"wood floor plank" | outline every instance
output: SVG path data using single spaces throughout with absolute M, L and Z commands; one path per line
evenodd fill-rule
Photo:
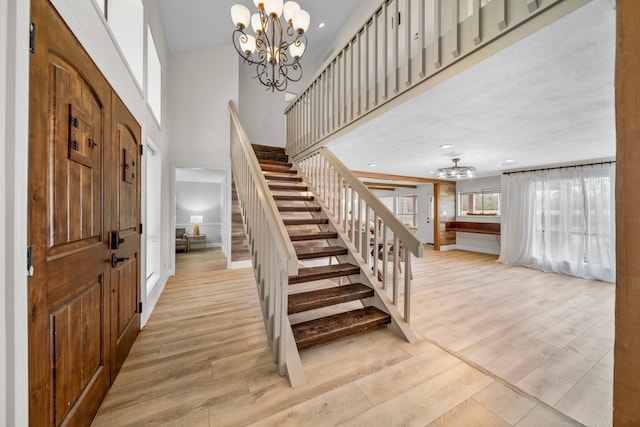
M 376 425 L 383 426 L 423 426 L 433 421 L 472 396 L 492 382 L 492 379 L 466 364 L 459 364 L 442 373 L 400 394 L 395 397 L 375 406 L 341 425 L 371 426 Z
M 533 410 L 528 413 L 522 420 L 515 424 L 515 427 L 539 427 L 543 426 L 564 427 L 582 427 L 582 424 L 558 413 L 541 406 L 536 406 Z
M 356 381 L 355 383 L 365 396 L 374 404 L 378 404 L 394 397 L 424 382 L 461 363 L 461 361 L 448 353 L 433 345 L 429 350 L 386 369 Z
M 454 426 L 477 427 L 510 427 L 511 425 L 472 399 L 468 399 L 426 426 L 427 427 L 443 427 Z
M 495 424 L 507 423 L 522 426 L 579 425 L 567 416 L 591 426 L 606 425 L 612 413 L 612 382 L 615 285 L 495 263 L 496 256 L 459 251 L 437 252 L 426 248 L 424 258 L 412 260 L 412 327 L 420 340 L 408 344 L 387 328 L 308 350 L 300 355 L 308 384 L 293 390 L 277 372 L 267 342 L 252 269 L 220 270 L 227 264 L 219 251 L 196 251 L 177 257 L 176 276 L 171 278 L 95 419 L 93 426 L 189 425 L 216 426 L 302 424 L 298 422 L 305 415 L 315 425 L 380 425 L 473 424 L 469 414 L 475 414 L 480 423 L 499 417 Z M 535 403 L 536 399 L 501 383 L 518 383 L 555 407 Z M 549 378 L 560 378 L 570 387 L 557 402 L 552 402 L 560 392 Z M 300 291 L 318 289 L 339 279 L 296 285 Z
M 496 381 L 472 397 L 477 401 L 511 425 L 515 424 L 536 406 L 535 402 L 510 389 L 504 385 Z
M 349 419 L 371 407 L 371 403 L 363 396 L 355 385 L 349 384 L 338 388 L 322 395 L 301 403 L 250 425 L 254 427 L 265 427 L 269 426 L 278 427 L 297 427 L 306 425 L 317 427 L 331 427 Z

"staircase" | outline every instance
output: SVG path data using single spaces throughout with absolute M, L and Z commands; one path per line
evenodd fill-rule
M 288 160 L 283 148 L 253 145 L 254 151 L 295 249 L 299 261 L 304 264 L 299 269 L 297 275 L 289 276 L 288 312 L 294 339 L 299 351 L 325 344 L 338 339 L 367 331 L 391 323 L 390 315 L 368 304 L 374 297 L 374 289 L 359 282 L 361 270 L 337 232 L 319 205 Z

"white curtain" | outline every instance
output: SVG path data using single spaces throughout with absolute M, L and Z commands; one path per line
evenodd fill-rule
M 584 166 L 523 173 L 506 174 L 502 176 L 502 205 L 501 250 L 499 261 L 507 264 L 522 265 L 542 270 L 563 273 L 579 277 L 614 282 L 615 278 L 615 165 L 605 165 Z

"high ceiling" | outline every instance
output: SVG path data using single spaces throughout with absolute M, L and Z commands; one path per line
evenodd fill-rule
M 615 157 L 614 70 L 615 48 L 615 11 L 610 0 L 594 0 L 587 5 L 448 80 L 330 143 L 329 148 L 353 170 L 434 178 L 430 172 L 452 165 L 451 157 L 461 157 L 460 164 L 476 166 L 479 176 L 494 176 L 505 170 L 532 168 L 544 165 L 574 163 Z M 250 0 L 159 0 L 170 50 L 177 51 L 196 49 L 208 45 L 230 43 L 233 26 L 230 20 L 229 7 L 237 1 L 254 8 Z M 312 24 L 309 34 L 309 57 L 323 53 L 335 32 L 361 1 L 351 0 L 298 1 L 312 15 Z M 320 21 L 328 22 L 323 31 L 316 28 Z M 441 149 L 442 144 L 453 144 L 453 148 Z
M 210 46 L 227 44 L 231 43 L 234 26 L 231 20 L 230 7 L 235 4 L 242 4 L 248 7 L 253 13 L 257 10 L 252 0 L 159 0 L 160 8 L 169 48 L 173 52 L 178 52 L 199 49 Z M 311 14 L 311 23 L 307 33 L 309 45 L 303 60 L 314 60 L 325 50 L 338 30 L 362 0 L 297 0 L 297 3 Z M 320 22 L 326 23 L 322 29 L 317 28 Z

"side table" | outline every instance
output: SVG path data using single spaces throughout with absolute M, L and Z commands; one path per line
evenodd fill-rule
M 190 252 L 192 248 L 195 245 L 201 245 L 201 248 L 204 249 L 206 248 L 206 234 L 202 234 L 196 235 L 186 234 L 187 240 L 187 252 Z

